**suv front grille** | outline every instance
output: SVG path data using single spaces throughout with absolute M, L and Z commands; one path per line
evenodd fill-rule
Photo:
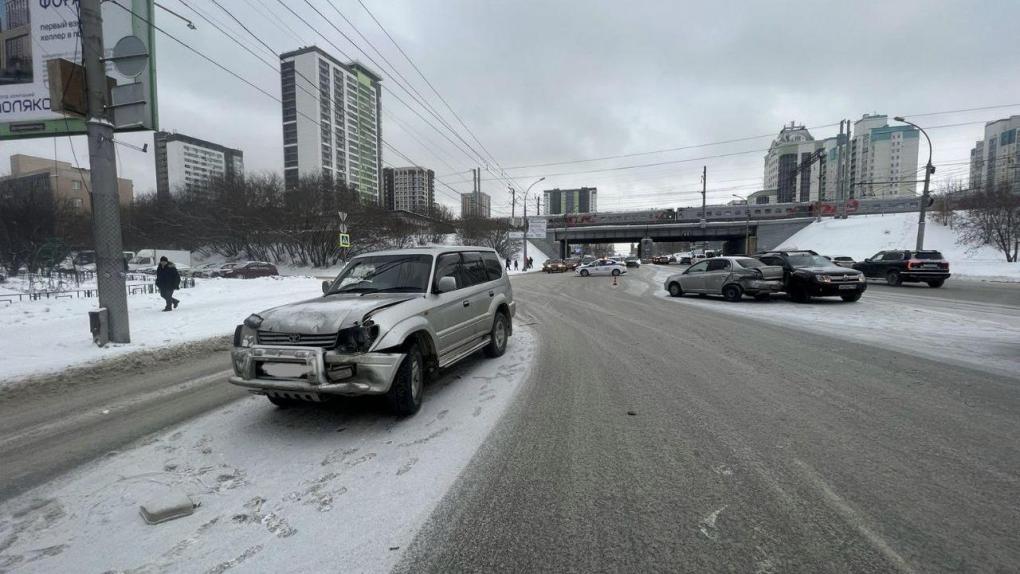
M 318 347 L 327 349 L 335 347 L 337 342 L 337 334 L 304 334 L 275 332 L 263 330 L 259 330 L 257 334 L 259 344 L 269 345 Z
M 829 276 L 833 282 L 858 282 L 858 274 L 833 274 Z

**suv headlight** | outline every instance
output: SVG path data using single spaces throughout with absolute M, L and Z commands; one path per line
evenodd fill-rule
M 857 281 L 860 282 L 866 282 L 866 279 L 864 274 L 862 273 L 857 275 Z
M 342 329 L 338 332 L 338 351 L 342 353 L 350 353 L 367 352 L 379 335 L 379 326 L 370 321 L 368 321 L 364 324 Z
M 821 274 L 818 274 L 814 276 L 818 282 L 825 283 L 830 283 L 832 280 L 830 276 Z
M 233 347 L 250 347 L 257 343 L 257 335 L 256 330 L 250 327 L 246 324 L 236 326 L 233 339 Z

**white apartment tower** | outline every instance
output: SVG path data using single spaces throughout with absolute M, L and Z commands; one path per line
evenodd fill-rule
M 788 125 L 783 127 L 778 135 L 773 141 L 765 157 L 764 178 L 764 193 L 760 193 L 752 200 L 764 203 L 782 203 L 811 201 L 817 197 L 817 178 L 812 178 L 812 171 L 809 167 L 822 143 L 814 139 L 805 127 L 792 122 Z
M 889 126 L 885 115 L 865 115 L 854 123 L 850 151 L 850 197 L 861 198 L 916 195 L 917 181 L 924 176 L 918 172 L 919 130 L 909 125 Z
M 208 192 L 210 182 L 217 180 L 231 180 L 244 177 L 243 151 L 178 133 L 156 132 L 154 136 L 154 155 L 158 197 L 167 198 L 177 192 Z
M 314 45 L 280 55 L 283 121 L 284 179 L 287 186 L 293 186 L 301 176 L 317 175 L 345 182 L 365 200 L 381 205 L 383 195 L 381 109 L 381 77 L 359 63 L 342 63 Z
M 994 190 L 1004 185 L 1015 193 L 1020 193 L 1020 145 L 1018 141 L 1020 134 L 1020 114 L 1011 117 L 989 122 L 985 126 L 984 140 L 978 140 L 971 152 L 970 185 L 971 190 Z

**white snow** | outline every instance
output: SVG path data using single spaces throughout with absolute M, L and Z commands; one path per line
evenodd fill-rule
M 182 302 L 174 312 L 161 312 L 165 302 L 156 294 L 128 295 L 131 343 L 100 348 L 93 344 L 89 328 L 88 312 L 99 305 L 96 298 L 69 299 L 49 299 L 0 305 L 0 321 L 5 327 L 0 339 L 0 385 L 25 376 L 60 370 L 69 367 L 104 360 L 132 352 L 232 334 L 235 326 L 251 313 L 275 306 L 321 295 L 321 281 L 310 278 L 275 277 L 245 280 L 237 279 L 196 279 L 196 287 L 177 291 L 174 296 Z
M 0 570 L 13 569 L 22 572 L 222 572 L 236 566 L 243 572 L 389 572 L 500 418 L 529 372 L 536 346 L 528 327 L 517 326 L 503 358 L 472 357 L 427 387 L 423 409 L 413 417 L 395 420 L 372 401 L 347 401 L 335 407 L 312 406 L 279 410 L 262 397 L 249 397 L 107 456 L 0 505 Z M 139 515 L 140 503 L 166 494 L 167 489 L 183 492 L 200 505 L 192 515 L 151 527 Z
M 669 276 L 678 270 L 659 269 L 654 276 L 658 284 L 655 295 L 680 304 L 697 306 L 707 310 L 766 321 L 778 325 L 908 353 L 1010 376 L 1020 371 L 1020 306 L 999 305 L 931 297 L 919 297 L 906 292 L 892 292 L 870 288 L 857 303 L 844 303 L 838 298 L 813 298 L 809 304 L 797 304 L 779 297 L 765 303 L 748 299 L 737 303 L 729 303 L 717 297 L 703 298 L 692 296 L 671 298 L 661 285 Z
M 897 249 L 913 249 L 916 242 L 918 213 L 898 213 L 894 214 L 852 216 L 847 219 L 824 219 L 820 222 L 813 222 L 781 244 L 780 248 L 810 249 L 827 256 L 849 256 L 858 261 L 871 256 L 882 250 Z M 950 262 L 950 271 L 955 276 L 965 276 L 989 279 L 1020 281 L 1020 263 L 1006 263 L 1004 254 L 989 246 L 975 248 L 959 245 L 957 231 L 928 219 L 925 232 L 925 248 L 939 250 Z

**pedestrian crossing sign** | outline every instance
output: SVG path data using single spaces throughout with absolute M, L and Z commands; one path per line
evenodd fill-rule
M 351 246 L 350 237 L 349 233 L 340 233 L 338 236 L 338 241 L 337 243 L 340 248 L 348 248 Z

